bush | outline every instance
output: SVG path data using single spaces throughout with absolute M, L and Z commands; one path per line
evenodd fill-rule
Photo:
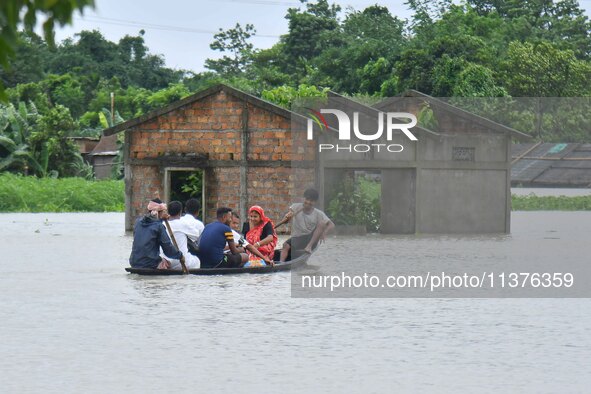
M 512 195 L 512 210 L 517 211 L 541 211 L 545 210 L 564 211 L 586 211 L 591 210 L 591 196 L 576 196 L 572 197 L 560 196 L 537 196 L 533 194 L 526 196 L 522 196 Z
M 380 182 L 361 177 L 356 179 L 352 177 L 347 177 L 343 182 L 340 188 L 329 202 L 327 211 L 335 224 L 340 225 L 365 225 L 368 232 L 378 232 L 380 227 L 381 199 L 381 186 Z
M 88 181 L 82 178 L 46 178 L 26 177 L 5 173 L 0 175 L 0 212 L 124 212 L 124 181 L 105 180 L 97 181 Z

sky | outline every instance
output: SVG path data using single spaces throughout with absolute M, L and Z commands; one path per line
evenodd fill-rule
M 116 42 L 126 35 L 137 35 L 141 29 L 145 30 L 144 39 L 151 53 L 163 55 L 167 66 L 176 69 L 184 69 L 196 72 L 205 71 L 204 65 L 205 59 L 221 57 L 220 53 L 209 48 L 209 44 L 213 41 L 213 35 L 221 29 L 228 29 L 239 23 L 243 26 L 248 23 L 253 24 L 258 32 L 251 40 L 255 48 L 268 48 L 278 41 L 280 35 L 287 33 L 287 22 L 285 18 L 288 8 L 302 6 L 297 0 L 146 0 L 140 2 L 129 0 L 95 0 L 95 10 L 86 9 L 83 16 L 76 12 L 72 25 L 56 29 L 56 40 L 60 41 L 84 30 L 98 30 L 109 40 Z M 345 16 L 349 6 L 358 11 L 376 3 L 388 7 L 392 15 L 405 19 L 411 17 L 411 12 L 405 4 L 405 0 L 378 1 L 374 0 L 344 0 L 336 2 L 344 9 L 341 18 Z M 588 16 L 591 8 L 591 0 L 579 0 L 581 7 L 587 10 Z

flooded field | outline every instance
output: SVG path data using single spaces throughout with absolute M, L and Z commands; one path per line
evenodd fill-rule
M 586 365 L 591 355 L 591 299 L 310 299 L 290 297 L 291 273 L 237 276 L 148 278 L 125 274 L 132 238 L 123 231 L 124 214 L 0 214 L 3 275 L 0 281 L 0 327 L 3 339 L 0 343 L 0 386 L 3 392 L 127 392 L 131 393 L 162 392 L 302 393 L 385 392 L 586 392 L 591 384 L 591 371 Z M 591 212 L 513 212 L 511 236 L 490 236 L 502 250 L 511 241 L 511 253 L 527 254 L 533 244 L 520 240 L 535 237 L 544 248 L 564 251 L 564 255 L 589 261 L 591 225 Z M 463 259 L 478 260 L 495 258 L 485 239 L 442 236 L 428 239 L 439 244 L 444 253 L 435 253 L 431 247 L 415 248 L 411 251 L 417 260 L 451 262 Z M 357 262 L 364 265 L 364 249 L 383 247 L 386 255 L 393 246 L 404 249 L 404 241 L 376 242 L 376 236 L 347 247 L 341 238 L 330 238 L 313 258 L 312 264 L 322 267 L 323 261 L 349 247 Z

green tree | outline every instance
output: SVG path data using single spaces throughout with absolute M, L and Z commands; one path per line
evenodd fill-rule
M 507 59 L 504 63 L 504 76 L 509 93 L 513 96 L 524 97 L 536 97 L 534 112 L 536 117 L 534 133 L 540 139 L 544 139 L 544 118 L 549 109 L 547 105 L 549 101 L 540 98 L 545 97 L 571 97 L 586 96 L 591 93 L 591 65 L 587 62 L 578 60 L 572 50 L 559 50 L 552 43 L 544 42 L 537 44 L 513 42 L 509 47 Z
M 168 88 L 159 90 L 155 92 L 148 96 L 145 103 L 144 112 L 147 112 L 154 109 L 162 107 L 175 101 L 177 101 L 189 95 L 190 93 L 186 87 L 186 86 L 181 83 L 176 84 L 171 84 Z
M 9 67 L 5 69 L 0 67 L 0 81 L 7 87 L 14 87 L 19 84 L 33 82 L 37 82 L 44 78 L 45 74 L 44 65 L 50 60 L 50 54 L 48 46 L 43 39 L 33 32 L 19 32 L 17 35 L 17 43 L 14 57 L 9 60 Z
M 406 3 L 410 9 L 414 11 L 414 13 L 412 18 L 414 26 L 420 28 L 426 28 L 436 20 L 441 18 L 448 10 L 451 6 L 452 2 L 451 0 L 407 0 Z
M 78 79 L 67 73 L 62 75 L 50 75 L 41 83 L 46 93 L 50 99 L 52 104 L 60 104 L 69 109 L 73 117 L 77 118 L 83 114 L 85 107 L 85 96 L 82 85 Z
M 506 0 L 502 1 L 494 0 L 466 0 L 468 4 L 480 15 L 487 16 L 495 15 L 500 17 L 510 26 L 506 31 L 508 41 L 518 40 L 522 41 L 527 40 L 531 42 L 549 41 L 561 49 L 571 49 L 578 58 L 587 58 L 591 50 L 591 38 L 589 34 L 591 26 L 587 17 L 577 0 L 563 0 L 559 1 L 547 0 Z
M 56 105 L 45 114 L 39 118 L 36 130 L 32 132 L 29 139 L 29 143 L 34 155 L 39 156 L 47 148 L 48 162 L 47 173 L 52 172 L 57 175 L 62 176 L 69 176 L 76 175 L 76 171 L 72 167 L 74 163 L 79 162 L 79 157 L 78 149 L 69 138 L 77 129 L 78 127 L 67 108 L 61 105 Z
M 300 0 L 307 8 L 303 11 L 298 8 L 289 8 L 286 17 L 288 23 L 289 33 L 280 39 L 284 44 L 284 52 L 293 59 L 311 59 L 321 53 L 326 43 L 325 38 L 328 37 L 327 33 L 339 28 L 339 23 L 337 18 L 338 12 L 342 9 L 336 4 L 329 5 L 327 0 L 319 0 L 315 3 L 310 3 L 306 0 Z
M 538 44 L 528 43 L 512 42 L 509 46 L 506 59 L 503 65 L 503 77 L 509 92 L 512 96 L 549 97 L 569 97 L 584 96 L 591 93 L 591 65 L 587 62 L 578 60 L 572 50 L 561 50 L 549 42 L 542 42 Z
M 485 66 L 468 61 L 463 58 L 453 58 L 445 54 L 442 58 L 437 61 L 433 71 L 433 95 L 440 97 L 499 97 L 508 95 L 505 89 L 497 84 L 494 73 L 492 70 Z
M 470 63 L 465 66 L 458 76 L 454 88 L 453 86 L 452 96 L 465 97 L 500 97 L 509 96 L 504 87 L 498 85 L 495 80 L 493 71 L 487 67 L 481 65 Z
M 224 53 L 229 52 L 230 56 L 225 55 L 219 59 L 207 59 L 205 63 L 205 67 L 217 73 L 223 77 L 230 77 L 239 75 L 245 71 L 247 67 L 251 62 L 253 53 L 253 45 L 247 41 L 256 34 L 256 30 L 252 24 L 246 24 L 244 29 L 238 22 L 235 27 L 225 31 L 220 28 L 220 32 L 214 35 L 214 41 L 210 46 L 211 49 Z
M 56 23 L 62 26 L 71 23 L 73 13 L 77 10 L 82 12 L 87 6 L 94 7 L 94 0 L 64 0 L 42 1 L 12 0 L 0 1 L 0 65 L 6 69 L 9 67 L 9 59 L 15 56 L 18 38 L 17 30 L 22 22 L 26 31 L 32 32 L 37 22 L 37 16 L 42 15 L 46 17 L 43 27 L 45 38 L 52 45 L 54 40 L 53 36 Z M 5 101 L 7 98 L 5 94 L 3 85 L 0 81 L 0 100 Z
M 307 82 L 322 86 L 329 86 L 333 89 L 345 93 L 352 94 L 358 92 L 374 93 L 380 91 L 381 84 L 390 77 L 394 63 L 399 57 L 402 49 L 406 43 L 404 35 L 404 22 L 391 15 L 387 8 L 375 5 L 366 8 L 362 11 L 351 11 L 342 24 L 342 28 L 331 31 L 331 47 L 326 48 L 323 52 L 312 61 L 314 66 L 312 74 Z
M 306 8 L 302 10 L 298 8 L 289 8 L 286 16 L 289 32 L 280 38 L 281 52 L 279 63 L 281 72 L 292 76 L 292 83 L 297 84 L 312 71 L 310 61 L 327 49 L 335 46 L 334 40 L 339 38 L 332 33 L 340 28 L 337 16 L 341 8 L 336 4 L 329 5 L 327 0 L 319 0 L 315 3 L 310 3 L 306 0 L 300 0 Z
M 314 86 L 304 85 L 300 85 L 296 88 L 289 86 L 282 86 L 269 90 L 262 91 L 262 98 L 268 101 L 272 102 L 285 108 L 290 109 L 296 100 L 306 98 L 327 98 L 328 88 L 320 89 Z
M 388 78 L 392 71 L 392 67 L 388 61 L 382 57 L 374 61 L 372 60 L 367 63 L 360 71 L 360 81 L 359 92 L 373 94 L 381 91 L 381 86 Z

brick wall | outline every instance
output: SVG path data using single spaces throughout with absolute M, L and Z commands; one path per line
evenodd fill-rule
M 132 226 L 137 217 L 144 215 L 147 212 L 146 208 L 149 200 L 158 196 L 163 196 L 162 185 L 162 179 L 158 166 L 133 166 L 133 172 L 131 180 L 131 193 L 132 197 L 131 202 L 131 208 L 132 216 L 131 220 Z
M 219 94 L 210 96 L 141 124 L 132 132 L 130 158 L 135 159 L 156 158 L 167 153 L 191 153 L 208 154 L 211 160 L 240 160 L 243 102 L 221 91 Z
M 238 211 L 240 204 L 240 171 L 239 162 L 242 158 L 242 131 L 244 127 L 244 120 L 248 118 L 248 132 L 247 161 L 273 161 L 274 166 L 250 166 L 247 170 L 247 208 L 256 204 L 262 206 L 271 219 L 280 220 L 293 200 L 293 196 L 301 196 L 303 188 L 314 184 L 314 169 L 298 170 L 297 177 L 286 162 L 282 167 L 281 162 L 314 158 L 313 152 L 294 149 L 290 127 L 290 119 L 235 97 L 223 91 L 214 94 L 140 124 L 128 131 L 130 135 L 129 158 L 137 162 L 132 166 L 131 189 L 131 212 L 134 218 L 144 213 L 147 202 L 157 192 L 164 197 L 163 182 L 164 168 L 157 166 L 138 165 L 137 161 L 161 158 L 168 155 L 197 153 L 208 156 L 208 163 L 215 161 L 225 161 L 225 166 L 206 165 L 204 172 L 206 194 L 203 218 L 208 222 L 215 220 L 215 210 L 221 206 L 228 206 Z M 237 162 L 235 167 L 227 163 Z
M 203 212 L 204 219 L 208 222 L 215 220 L 217 207 L 226 206 L 235 210 L 239 210 L 240 200 L 240 167 L 227 167 L 225 168 L 213 168 L 205 170 L 205 179 L 206 195 L 205 208 Z

